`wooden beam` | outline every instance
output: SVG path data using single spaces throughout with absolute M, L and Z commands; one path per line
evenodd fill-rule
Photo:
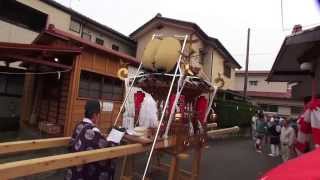
M 58 63 L 47 61 L 39 59 L 32 58 L 23 56 L 15 55 L 1 55 L 0 59 L 16 60 L 20 60 L 24 62 L 29 63 L 45 65 L 47 66 L 60 68 L 65 69 L 72 69 L 72 67 L 70 66 Z
M 34 140 L 16 141 L 12 142 L 0 143 L 0 155 L 2 155 L 12 153 L 17 153 L 27 151 L 43 149 L 51 148 L 55 147 L 68 146 L 70 139 L 70 137 L 64 137 L 60 138 L 56 138 L 42 139 Z
M 6 163 L 0 165 L 0 179 L 10 179 L 39 173 L 48 171 L 80 165 L 98 161 L 120 157 L 135 154 L 141 153 L 150 150 L 151 146 L 144 146 L 140 144 L 129 144 L 131 145 L 126 145 L 101 149 L 71 153 L 61 155 L 57 155 L 39 158 Z M 156 149 L 166 148 L 174 146 L 175 142 L 171 139 L 170 139 L 167 147 L 163 142 L 158 142 L 156 145 Z
M 273 72 L 273 75 L 294 75 L 296 76 L 301 75 L 305 76 L 303 75 L 312 75 L 315 73 L 308 71 L 304 71 L 300 70 L 302 71 L 277 71 Z
M 208 129 L 213 128 L 214 128 L 218 127 L 217 123 L 209 123 L 211 124 L 207 124 L 207 128 L 210 128 Z
M 237 126 L 233 126 L 235 127 L 227 128 L 219 129 L 208 131 L 207 132 L 208 136 L 222 135 L 225 134 L 234 133 L 239 132 L 240 128 Z
M 13 51 L 18 51 L 22 52 L 31 51 L 47 52 L 58 53 L 63 54 L 61 53 L 68 54 L 80 54 L 82 50 L 82 48 L 73 47 L 61 46 L 50 46 L 46 45 L 28 44 L 12 43 L 0 42 L 0 50 L 4 52 Z

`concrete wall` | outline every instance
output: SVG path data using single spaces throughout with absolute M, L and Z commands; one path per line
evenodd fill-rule
M 21 43 L 31 43 L 38 35 L 38 33 L 12 24 L 10 24 L 6 22 L 0 20 L 0 41 L 2 42 Z
M 279 106 L 278 109 L 278 113 L 281 114 L 287 115 L 291 115 L 291 107 L 285 106 Z
M 247 84 L 248 91 L 268 92 L 287 92 L 288 86 L 286 82 L 268 82 L 264 80 L 267 78 L 267 74 L 257 75 L 248 74 L 248 86 Z M 235 81 L 235 85 L 234 90 L 242 91 L 244 86 L 244 74 L 242 73 L 236 73 Z M 254 86 L 250 85 L 249 81 L 258 81 L 258 82 L 257 86 Z

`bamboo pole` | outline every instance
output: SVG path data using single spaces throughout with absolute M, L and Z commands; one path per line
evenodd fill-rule
M 224 134 L 233 133 L 239 132 L 240 128 L 237 126 L 233 126 L 235 127 L 227 128 L 219 129 L 208 131 L 207 132 L 208 136 L 220 135 Z

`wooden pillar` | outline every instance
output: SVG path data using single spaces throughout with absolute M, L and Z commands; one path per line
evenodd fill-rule
M 179 179 L 178 175 L 179 177 L 179 159 L 177 155 L 173 155 L 175 156 L 172 156 L 171 165 L 170 167 L 168 180 L 177 180 Z
M 191 180 L 197 180 L 199 179 L 200 169 L 200 165 L 202 154 L 202 148 L 196 148 L 194 152 L 192 166 L 192 176 Z
M 130 156 L 126 156 L 123 158 L 123 162 L 120 176 L 120 180 L 131 180 L 133 179 L 134 169 L 133 170 L 134 166 L 134 157 L 133 157 L 134 155 Z
M 20 127 L 24 127 L 28 122 L 31 117 L 32 107 L 33 102 L 34 80 L 34 75 L 28 74 L 25 75 L 24 85 L 24 89 L 23 96 L 21 100 L 21 108 Z
M 70 78 L 68 90 L 66 113 L 65 123 L 64 130 L 64 136 L 66 136 L 71 135 L 72 131 L 71 127 L 72 123 L 72 110 L 75 99 L 77 95 L 77 92 L 80 79 L 80 65 L 81 55 L 79 55 L 75 57 L 73 61 L 73 65 L 72 70 L 70 74 Z

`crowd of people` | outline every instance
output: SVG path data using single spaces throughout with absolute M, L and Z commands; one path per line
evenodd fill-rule
M 263 146 L 270 147 L 270 152 L 268 155 L 272 157 L 276 157 L 281 156 L 282 160 L 286 161 L 296 156 L 294 144 L 296 139 L 297 129 L 296 122 L 292 119 L 289 120 L 285 117 L 281 117 L 278 115 L 269 116 L 264 114 L 263 112 L 258 112 L 257 115 L 253 116 L 252 121 L 253 138 L 255 141 L 255 147 L 257 152 L 262 153 Z

